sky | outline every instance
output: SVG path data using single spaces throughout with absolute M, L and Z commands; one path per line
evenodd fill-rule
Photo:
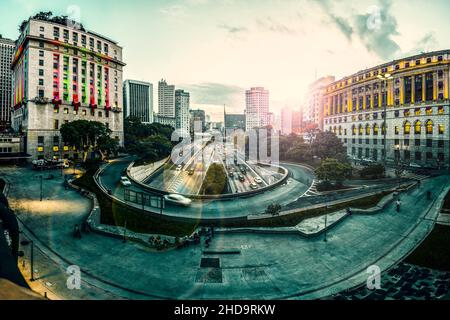
M 340 78 L 366 68 L 402 57 L 427 51 L 450 49 L 450 20 L 448 16 L 450 0 L 367 0 L 352 1 L 342 0 L 97 0 L 0 0 L 0 33 L 5 37 L 17 39 L 19 22 L 40 11 L 50 11 L 58 15 L 68 15 L 81 22 L 85 28 L 104 35 L 117 41 L 123 48 L 124 61 L 127 65 L 124 70 L 124 78 L 153 82 L 156 106 L 158 81 L 163 78 L 178 88 L 191 92 L 191 109 L 204 108 L 215 121 L 223 121 L 223 104 L 229 113 L 243 113 L 245 106 L 245 91 L 251 87 L 262 86 L 270 90 L 270 107 L 275 114 L 285 107 L 297 110 L 303 105 L 309 84 L 321 76 L 332 75 Z

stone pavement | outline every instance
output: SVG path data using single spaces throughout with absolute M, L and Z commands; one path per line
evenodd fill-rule
M 429 300 L 444 299 L 450 288 L 450 272 L 446 272 L 434 270 L 403 263 L 400 263 L 389 271 L 382 274 L 381 281 L 381 289 L 369 290 L 365 285 L 353 290 L 342 292 L 326 299 L 337 300 Z
M 41 279 L 52 284 L 50 288 L 55 295 L 62 298 L 94 299 L 100 297 L 138 299 L 179 298 L 194 299 L 311 299 L 326 297 L 367 282 L 367 266 L 376 264 L 384 271 L 394 266 L 413 250 L 430 232 L 440 210 L 441 195 L 449 188 L 449 176 L 444 176 L 423 181 L 420 189 L 414 189 L 402 196 L 403 206 L 400 213 L 396 213 L 394 206 L 390 205 L 378 214 L 359 216 L 353 215 L 328 232 L 328 243 L 321 238 L 306 239 L 289 235 L 229 234 L 218 234 L 213 240 L 214 254 L 207 253 L 202 245 L 163 252 L 154 252 L 140 245 L 96 234 L 84 235 L 81 240 L 74 240 L 71 235 L 72 226 L 81 220 L 90 209 L 90 203 L 76 192 L 62 190 L 62 180 L 44 181 L 45 196 L 43 203 L 39 203 L 39 186 L 34 177 L 35 173 L 28 170 L 2 170 L 11 185 L 9 196 L 11 206 L 33 234 L 39 246 L 46 255 L 52 257 L 48 263 L 52 267 L 36 264 Z M 55 266 L 61 267 L 59 272 L 63 272 L 68 265 L 78 265 L 82 272 L 82 292 L 75 294 L 63 290 L 65 281 L 59 276 L 51 277 Z M 433 190 L 433 201 L 426 200 L 426 190 Z M 239 249 L 238 254 L 220 254 L 230 249 Z

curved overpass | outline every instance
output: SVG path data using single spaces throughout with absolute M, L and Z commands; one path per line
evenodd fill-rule
M 250 215 L 264 213 L 268 206 L 273 203 L 278 203 L 283 206 L 287 206 L 292 203 L 296 202 L 310 187 L 314 179 L 314 173 L 306 167 L 296 164 L 283 164 L 284 167 L 290 171 L 290 177 L 288 182 L 276 188 L 257 194 L 248 196 L 244 198 L 238 197 L 230 199 L 219 199 L 194 201 L 190 207 L 184 208 L 167 203 L 162 213 L 169 216 L 196 219 L 219 219 L 245 217 Z M 105 167 L 97 181 L 106 189 L 110 189 L 114 197 L 124 202 L 125 189 L 119 182 L 120 177 L 134 159 L 130 158 L 125 158 L 120 160 L 113 162 Z M 140 185 L 133 183 L 129 190 L 140 192 L 147 192 Z

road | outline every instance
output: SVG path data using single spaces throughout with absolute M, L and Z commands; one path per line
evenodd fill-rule
M 282 185 L 276 188 L 263 193 L 244 198 L 235 198 L 228 200 L 205 200 L 193 201 L 191 207 L 186 208 L 168 204 L 164 210 L 164 214 L 171 216 L 194 218 L 210 219 L 240 217 L 256 214 L 264 213 L 268 206 L 274 203 L 278 203 L 284 206 L 294 202 L 306 192 L 314 179 L 314 174 L 308 169 L 299 165 L 287 164 L 284 166 L 293 173 L 289 184 Z M 115 162 L 106 167 L 99 179 L 101 183 L 106 189 L 110 189 L 115 197 L 119 199 L 124 200 L 125 189 L 119 183 L 121 172 L 128 167 L 133 159 L 127 158 Z M 139 185 L 134 184 L 128 189 L 138 192 L 143 191 Z

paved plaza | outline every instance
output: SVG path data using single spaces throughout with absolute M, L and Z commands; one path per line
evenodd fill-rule
M 449 185 L 449 176 L 427 179 L 417 188 L 402 196 L 403 208 L 398 214 L 392 204 L 381 213 L 374 215 L 352 215 L 328 232 L 328 242 L 324 242 L 322 237 L 309 239 L 293 235 L 243 234 L 217 234 L 211 243 L 214 250 L 206 252 L 202 245 L 164 252 L 156 252 L 140 245 L 92 233 L 76 241 L 72 236 L 73 226 L 83 220 L 90 210 L 91 203 L 75 191 L 63 189 L 63 178 L 58 176 L 53 180 L 43 180 L 44 200 L 39 202 L 40 190 L 36 172 L 21 168 L 14 170 L 2 168 L 1 173 L 9 182 L 9 200 L 19 219 L 25 225 L 23 237 L 34 239 L 42 254 L 37 259 L 37 275 L 42 285 L 51 284 L 48 289 L 60 298 L 69 299 L 74 298 L 93 299 L 106 298 L 151 299 L 169 298 L 182 299 L 303 299 L 322 298 L 365 283 L 367 277 L 366 268 L 376 263 L 383 271 L 397 264 L 426 237 L 438 217 L 439 203 L 438 194 L 442 198 Z M 65 268 L 70 265 L 78 265 L 82 271 L 83 286 L 81 291 L 73 292 L 64 287 L 66 280 Z M 434 201 L 425 200 L 427 190 L 433 190 Z M 235 254 L 223 254 L 230 251 Z

